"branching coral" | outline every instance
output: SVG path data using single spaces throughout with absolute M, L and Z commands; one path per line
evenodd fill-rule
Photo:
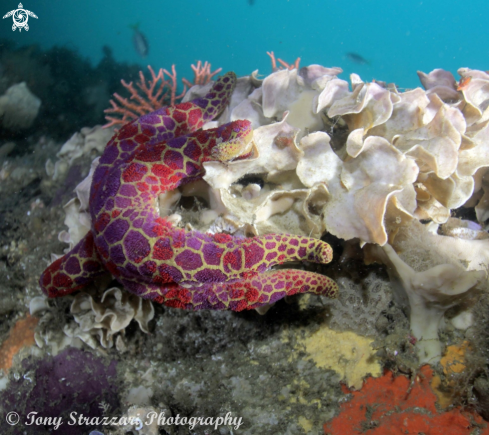
M 209 83 L 215 75 L 222 71 L 222 68 L 219 68 L 214 71 L 211 71 L 211 64 L 205 60 L 204 64 L 199 60 L 196 65 L 190 65 L 194 73 L 194 79 L 193 83 L 183 77 L 182 82 L 189 88 L 195 85 L 205 85 Z M 170 103 L 174 105 L 174 102 Z
M 299 66 L 301 58 L 299 56 L 293 64 L 286 63 L 286 62 L 281 59 L 280 58 L 276 59 L 273 51 L 269 52 L 266 54 L 270 57 L 272 65 L 272 71 L 276 71 L 282 68 L 278 67 L 276 62 L 278 61 L 282 66 L 283 67 L 289 70 L 295 69 L 299 69 Z
M 110 127 L 116 125 L 122 125 L 141 116 L 152 112 L 166 105 L 173 105 L 183 98 L 188 87 L 195 85 L 204 85 L 210 82 L 213 77 L 221 71 L 221 68 L 211 72 L 211 64 L 206 61 L 202 66 L 202 61 L 198 61 L 197 65 L 191 65 L 195 75 L 193 84 L 186 79 L 182 79 L 184 86 L 183 91 L 177 96 L 177 76 L 175 65 L 172 65 L 172 73 L 165 69 L 160 68 L 156 75 L 152 67 L 147 65 L 151 75 L 151 79 L 147 81 L 142 71 L 139 72 L 139 82 L 136 89 L 133 85 L 133 82 L 128 83 L 121 79 L 122 85 L 129 91 L 130 95 L 129 99 L 121 96 L 117 93 L 113 94 L 116 101 L 110 99 L 111 108 L 105 110 L 107 121 L 110 121 L 103 127 Z M 168 75 L 168 80 L 164 77 Z M 116 117 L 111 115 L 119 115 Z
M 129 121 L 136 119 L 140 116 L 154 111 L 162 107 L 170 101 L 174 104 L 176 100 L 182 98 L 186 91 L 185 87 L 181 95 L 176 96 L 176 86 L 177 88 L 175 65 L 172 66 L 172 75 L 166 70 L 160 69 L 156 75 L 154 71 L 148 64 L 148 68 L 151 74 L 151 79 L 147 82 L 142 71 L 139 72 L 140 80 L 137 86 L 139 90 L 133 87 L 133 82 L 128 83 L 121 79 L 122 85 L 129 91 L 130 95 L 129 99 L 123 97 L 116 93 L 114 95 L 115 101 L 110 99 L 111 108 L 105 110 L 106 118 L 109 123 L 104 126 L 108 127 L 119 124 L 123 125 Z M 164 73 L 170 76 L 171 81 L 165 79 Z M 122 118 L 111 116 L 108 115 L 122 115 Z

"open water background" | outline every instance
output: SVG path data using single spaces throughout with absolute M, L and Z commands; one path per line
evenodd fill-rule
M 345 71 L 341 77 L 346 79 L 351 72 L 356 72 L 365 80 L 377 79 L 395 83 L 401 87 L 415 87 L 419 85 L 416 70 L 428 72 L 435 68 L 449 69 L 454 73 L 460 67 L 488 70 L 488 32 L 489 2 L 478 0 L 463 2 L 451 0 L 412 1 L 308 0 L 149 0 L 145 1 L 101 0 L 25 0 L 22 7 L 35 13 L 39 19 L 29 18 L 30 32 L 12 32 L 12 17 L 0 21 L 0 37 L 13 39 L 21 45 L 39 43 L 44 49 L 56 45 L 65 45 L 77 50 L 96 64 L 102 57 L 102 46 L 107 45 L 112 48 L 115 60 L 141 64 L 144 69 L 149 63 L 156 69 L 163 67 L 168 69 L 175 63 L 180 77 L 193 78 L 189 65 L 200 59 L 211 61 L 213 69 L 222 67 L 224 71 L 232 70 L 244 76 L 257 68 L 264 74 L 272 72 L 267 51 L 274 51 L 277 57 L 291 63 L 300 56 L 302 66 L 317 63 L 327 66 L 340 66 Z M 149 43 L 149 54 L 144 60 L 135 51 L 132 41 L 133 30 L 129 26 L 138 22 Z M 0 3 L 2 16 L 9 11 L 17 8 L 18 0 L 4 0 Z M 345 55 L 349 52 L 357 53 L 367 60 L 370 64 L 356 64 Z

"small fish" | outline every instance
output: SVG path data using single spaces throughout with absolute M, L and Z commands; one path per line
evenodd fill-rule
M 348 52 L 347 54 L 346 52 L 346 57 L 353 62 L 362 65 L 370 65 L 370 62 L 364 58 L 360 55 L 356 53 L 352 52 Z
M 146 38 L 143 33 L 139 30 L 139 23 L 138 23 L 134 25 L 130 25 L 130 26 L 133 30 L 133 43 L 136 51 L 140 56 L 144 58 L 147 56 L 149 49 L 149 45 Z
M 467 76 L 460 79 L 460 80 L 457 87 L 457 91 L 462 91 L 467 89 L 472 79 L 472 77 L 471 76 Z
M 252 6 L 253 6 L 255 2 L 253 1 L 255 0 L 248 0 L 249 5 Z

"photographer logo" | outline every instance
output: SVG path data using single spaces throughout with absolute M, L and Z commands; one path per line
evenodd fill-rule
M 9 12 L 3 16 L 3 19 L 7 18 L 12 16 L 13 20 L 13 24 L 12 29 L 14 31 L 18 28 L 20 33 L 24 28 L 27 32 L 29 30 L 28 19 L 29 15 L 30 16 L 37 19 L 39 17 L 32 12 L 28 10 L 23 9 L 22 3 L 19 3 L 18 8 Z

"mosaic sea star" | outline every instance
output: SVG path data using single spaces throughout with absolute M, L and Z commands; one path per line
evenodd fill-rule
M 237 311 L 255 308 L 272 303 L 287 295 L 307 292 L 336 297 L 337 285 L 329 277 L 306 271 L 289 269 L 271 270 L 272 266 L 295 260 L 305 260 L 317 263 L 328 263 L 332 257 L 331 247 L 323 241 L 294 235 L 274 234 L 249 238 L 232 236 L 225 234 L 206 234 L 177 228 L 160 216 L 156 208 L 156 199 L 158 195 L 188 182 L 201 178 L 204 171 L 203 162 L 212 160 L 227 161 L 249 152 L 253 133 L 249 121 L 239 120 L 208 130 L 201 130 L 204 123 L 215 118 L 228 104 L 237 81 L 235 74 L 231 72 L 219 78 L 205 97 L 165 108 L 143 116 L 121 128 L 108 143 L 93 176 L 89 207 L 92 220 L 92 230 L 68 253 L 54 262 L 45 270 L 40 279 L 41 288 L 50 297 L 64 296 L 82 287 L 107 270 L 130 292 L 169 306 L 188 309 L 229 309 Z

